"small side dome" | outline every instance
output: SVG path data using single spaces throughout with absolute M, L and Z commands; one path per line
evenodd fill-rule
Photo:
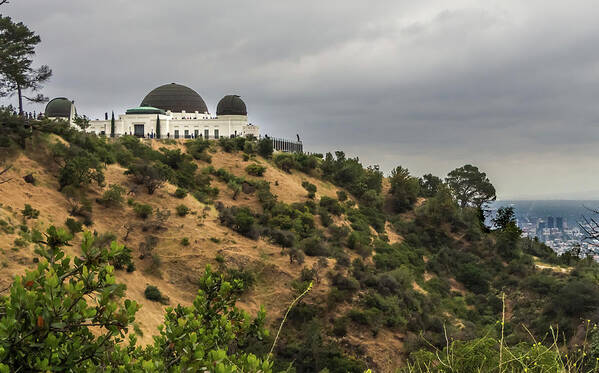
M 50 100 L 47 105 L 44 112 L 46 117 L 51 117 L 70 118 L 72 110 L 71 110 L 74 105 L 74 103 L 68 99 L 64 97 L 60 97 Z M 74 111 L 76 115 L 76 110 L 74 110 Z
M 246 106 L 243 100 L 237 95 L 227 95 L 220 100 L 217 106 L 216 112 L 217 116 L 226 115 L 247 115 L 247 111 Z

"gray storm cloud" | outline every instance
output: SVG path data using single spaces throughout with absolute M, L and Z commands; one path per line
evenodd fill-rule
M 591 0 L 570 5 L 562 2 L 520 1 L 306 1 L 299 3 L 276 1 L 179 1 L 159 2 L 137 1 L 13 0 L 0 11 L 28 24 L 43 37 L 36 61 L 51 65 L 55 75 L 44 91 L 48 95 L 75 98 L 78 111 L 100 118 L 107 111 L 123 112 L 126 108 L 137 105 L 148 91 L 162 83 L 177 82 L 192 87 L 203 96 L 212 112 L 219 98 L 228 93 L 241 94 L 248 105 L 250 120 L 271 135 L 293 137 L 299 132 L 310 151 L 321 152 L 342 149 L 369 164 L 379 164 L 386 172 L 401 163 L 417 175 L 430 172 L 444 176 L 449 170 L 470 161 L 487 171 L 502 197 L 549 196 L 590 198 L 599 188 L 599 173 L 594 172 L 599 154 L 599 109 L 596 103 L 599 91 L 599 25 L 596 21 L 599 10 Z M 32 105 L 29 109 L 39 111 L 44 107 Z

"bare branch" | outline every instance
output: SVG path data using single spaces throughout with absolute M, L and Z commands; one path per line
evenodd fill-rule
M 599 221 L 593 217 L 589 218 L 586 216 L 582 216 L 583 222 L 579 222 L 578 224 L 581 229 L 585 235 L 585 240 L 589 241 L 590 245 L 599 246 Z M 599 215 L 599 210 L 590 208 L 585 206 L 583 206 L 593 214 Z
M 1 171 L 0 172 L 0 176 L 1 176 L 7 172 L 12 168 L 12 164 Z M 7 178 L 9 179 L 0 179 L 0 185 L 8 182 L 12 180 L 12 178 Z M 1 6 L 1 2 L 0 4 Z
M 6 4 L 10 3 L 9 2 L 8 0 L 0 0 L 0 6 Z

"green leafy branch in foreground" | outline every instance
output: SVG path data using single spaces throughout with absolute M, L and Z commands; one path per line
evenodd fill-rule
M 208 267 L 200 281 L 200 289 L 191 307 L 167 308 L 164 322 L 152 345 L 142 348 L 136 344 L 136 336 L 130 333 L 126 344 L 125 337 L 139 307 L 133 300 L 123 300 L 125 285 L 115 283 L 114 269 L 109 263 L 125 249 L 114 241 L 109 248 L 97 248 L 89 231 L 84 234 L 81 246 L 82 255 L 71 260 L 63 251 L 71 237 L 66 231 L 51 226 L 47 231 L 45 240 L 36 251 L 42 258 L 36 269 L 20 277 L 16 277 L 8 295 L 0 298 L 0 372 L 17 371 L 45 371 L 49 370 L 82 371 L 169 372 L 209 370 L 216 373 L 235 372 L 272 372 L 272 362 L 239 351 L 253 338 L 260 338 L 268 333 L 263 327 L 265 312 L 261 310 L 256 319 L 235 307 L 237 290 L 244 285 L 238 280 L 229 282 Z

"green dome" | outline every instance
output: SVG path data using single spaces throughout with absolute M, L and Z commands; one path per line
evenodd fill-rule
M 207 106 L 201 96 L 195 91 L 188 87 L 174 83 L 170 83 L 156 88 L 146 95 L 139 106 L 144 107 L 152 107 L 161 109 L 166 111 L 170 110 L 173 112 L 180 112 L 184 111 L 188 113 L 192 113 L 196 111 L 200 113 L 204 113 L 208 112 Z
M 224 115 L 247 115 L 247 111 L 246 106 L 242 99 L 237 95 L 227 95 L 220 100 L 217 106 L 217 116 Z
M 165 114 L 165 111 L 161 109 L 153 107 L 141 106 L 143 107 L 132 108 L 127 110 L 125 114 Z
M 71 114 L 71 107 L 74 105 L 72 101 L 64 97 L 55 98 L 48 102 L 45 109 L 45 117 L 55 117 L 70 118 Z

